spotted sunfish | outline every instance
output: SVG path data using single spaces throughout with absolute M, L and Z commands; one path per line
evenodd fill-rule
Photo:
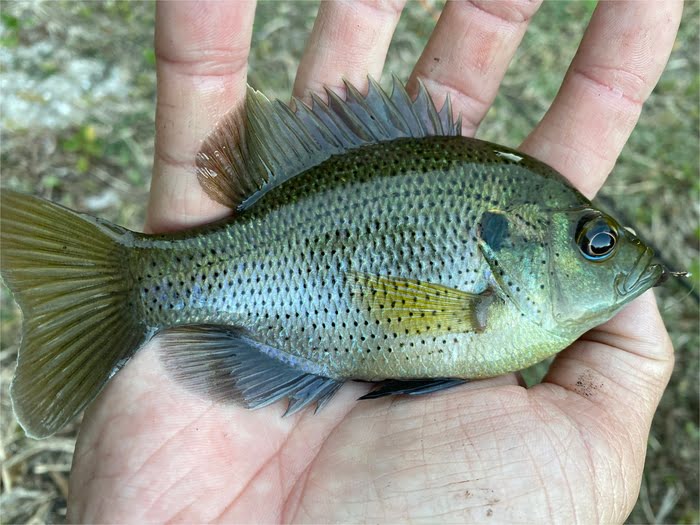
M 24 315 L 23 333 L 11 395 L 16 417 L 29 436 L 52 435 L 85 407 L 146 341 L 162 333 L 161 360 L 182 385 L 217 400 L 260 408 L 287 397 L 289 414 L 313 404 L 320 409 L 347 380 L 382 382 L 366 398 L 395 394 L 425 394 L 471 380 L 521 370 L 565 348 L 586 331 L 611 318 L 624 305 L 667 276 L 665 268 L 653 262 L 653 250 L 593 204 L 551 167 L 516 150 L 460 135 L 461 121 L 453 118 L 449 98 L 439 112 L 423 87 L 414 101 L 396 80 L 389 95 L 371 79 L 366 96 L 349 84 L 344 99 L 328 90 L 328 103 L 315 96 L 311 108 L 297 101 L 294 109 L 249 88 L 244 106 L 223 119 L 204 143 L 197 160 L 199 183 L 211 198 L 231 208 L 230 218 L 183 232 L 153 235 L 134 232 L 44 200 L 5 189 L 1 193 L 0 269 Z

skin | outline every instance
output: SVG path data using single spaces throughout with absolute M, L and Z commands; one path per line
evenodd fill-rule
M 111 382 L 84 417 L 71 476 L 69 520 L 96 522 L 277 522 L 398 521 L 517 522 L 622 522 L 632 509 L 638 495 L 650 422 L 673 367 L 673 350 L 651 291 L 634 301 L 609 322 L 589 332 L 557 357 L 542 384 L 525 390 L 514 375 L 479 381 L 434 396 L 356 402 L 368 388 L 360 384 L 346 385 L 320 415 L 305 413 L 281 419 L 282 405 L 255 412 L 203 400 L 187 392 L 168 376 L 159 361 L 157 341 L 141 351 Z M 555 101 L 520 149 L 552 165 L 590 198 L 609 174 L 668 58 L 681 15 L 680 2 L 603 2 L 598 6 Z M 227 215 L 227 210 L 209 200 L 199 188 L 193 167 L 196 150 L 219 116 L 243 99 L 254 4 L 248 3 L 159 3 L 156 32 L 158 70 L 157 146 L 147 227 L 149 231 L 177 230 Z M 538 3 L 448 3 L 411 79 L 421 78 L 437 100 L 450 91 L 455 108 L 464 114 L 465 134 L 473 134 L 494 98 L 502 77 Z M 296 79 L 295 94 L 301 97 L 325 84 L 339 88 L 342 76 L 361 86 L 368 73 L 378 78 L 402 5 L 400 1 L 377 4 L 356 1 L 323 4 Z M 437 67 L 430 58 L 443 56 Z

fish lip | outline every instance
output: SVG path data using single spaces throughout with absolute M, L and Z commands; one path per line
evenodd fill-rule
M 630 299 L 635 297 L 644 291 L 662 282 L 664 277 L 664 269 L 662 265 L 656 264 L 650 264 L 654 254 L 653 250 L 646 248 L 643 253 L 639 256 L 634 266 L 630 272 L 626 274 L 622 273 L 617 276 L 615 280 L 615 290 L 622 297 L 629 296 Z
M 655 283 L 654 282 L 653 287 L 657 287 L 662 285 L 669 280 L 669 279 L 672 275 L 672 273 L 668 271 L 667 267 L 661 266 L 662 271 Z

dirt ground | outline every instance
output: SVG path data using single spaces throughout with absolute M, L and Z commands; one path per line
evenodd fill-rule
M 138 230 L 143 221 L 152 160 L 155 80 L 152 40 L 154 5 L 146 2 L 53 2 L 35 0 L 24 2 L 2 2 L 0 9 L 0 119 L 2 126 L 0 165 L 3 186 L 33 193 Z M 700 373 L 700 337 L 698 331 L 698 292 L 700 225 L 700 129 L 700 2 L 689 1 L 672 57 L 601 197 L 645 238 L 651 241 L 669 266 L 694 272 L 693 291 L 673 283 L 657 292 L 677 353 L 676 369 L 652 426 L 641 495 L 628 523 L 700 523 L 699 486 L 700 439 L 698 378 Z M 0 404 L 1 523 L 63 523 L 65 519 L 68 475 L 79 421 L 51 438 L 39 441 L 26 438 L 14 419 L 7 394 L 16 356 L 21 317 L 5 287 L 0 289 L 0 377 L 2 385 Z M 552 101 L 596 2 L 547 2 L 536 16 L 496 101 L 479 133 L 479 137 L 516 147 Z M 249 81 L 270 96 L 289 97 L 295 70 L 318 5 L 314 2 L 262 2 L 257 12 Z M 442 3 L 424 0 L 408 4 L 395 36 L 385 70 L 405 79 L 428 37 Z M 528 382 L 536 382 L 546 368 L 546 363 L 527 371 Z

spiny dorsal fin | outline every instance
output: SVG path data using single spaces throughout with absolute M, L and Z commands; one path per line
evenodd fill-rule
M 233 209 L 244 211 L 266 192 L 331 157 L 365 145 L 407 137 L 454 136 L 461 133 L 461 117 L 454 121 L 449 96 L 439 112 L 423 84 L 419 84 L 418 96 L 412 101 L 400 81 L 395 76 L 390 96 L 370 77 L 367 95 L 363 95 L 347 81 L 345 100 L 327 88 L 328 102 L 322 101 L 317 95 L 313 95 L 311 108 L 295 98 L 295 111 L 279 100 L 272 102 L 261 93 L 249 87 L 244 107 L 234 110 L 226 116 L 204 143 L 197 160 L 198 178 L 202 186 L 211 198 Z

